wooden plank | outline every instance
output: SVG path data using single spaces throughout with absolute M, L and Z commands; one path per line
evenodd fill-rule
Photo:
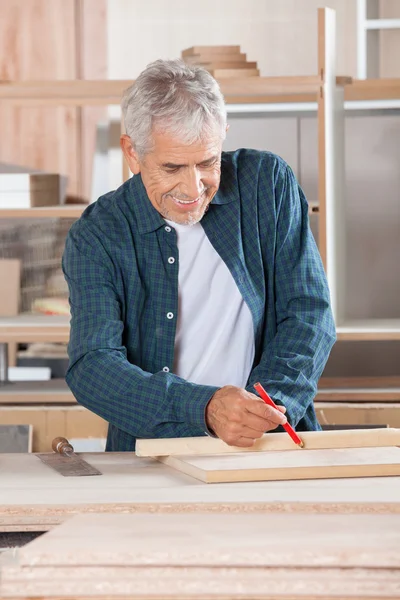
M 315 398 L 315 401 L 326 402 L 337 402 L 341 401 L 352 402 L 400 402 L 400 388 L 374 388 L 355 388 L 351 387 L 349 388 L 326 388 L 318 392 Z
M 203 59 L 197 63 L 193 63 L 194 65 L 202 67 L 210 71 L 215 71 L 221 69 L 236 70 L 237 72 L 236 76 L 241 76 L 241 70 L 252 69 L 257 69 L 257 62 L 249 62 L 241 61 L 237 62 L 231 61 L 224 61 L 219 58 L 217 59 L 206 61 Z
M 124 90 L 132 84 L 133 80 L 71 80 L 65 81 L 0 81 L 0 98 L 4 103 L 8 102 L 19 106 L 32 106 L 37 105 L 56 106 L 62 104 L 67 106 L 119 104 Z M 307 102 L 316 101 L 320 76 L 283 76 L 281 77 L 260 77 L 256 87 L 247 88 L 249 82 L 236 79 L 233 86 L 233 82 L 229 82 L 229 88 L 226 81 L 220 82 L 222 91 L 228 98 L 228 103 L 236 103 L 235 96 L 247 98 L 246 102 L 259 102 L 258 96 L 264 96 L 263 102 L 267 102 L 270 94 L 284 97 L 278 102 L 285 102 L 292 101 L 291 96 L 298 94 L 299 98 L 296 102 Z M 356 81 L 349 83 L 351 78 L 336 75 L 336 86 L 344 85 L 344 100 L 349 101 L 356 101 L 400 98 L 400 78 L 386 81 L 382 79 L 374 81 L 369 85 L 370 80 Z
M 38 342 L 42 341 L 47 342 L 68 342 L 69 338 L 69 317 L 63 316 L 43 315 L 21 314 L 16 317 L 0 318 L 0 343 L 9 342 Z
M 287 451 L 303 452 L 301 448 L 295 446 L 285 431 L 281 433 L 268 433 L 255 442 L 254 446 L 250 448 L 240 448 L 228 445 L 222 440 L 205 436 L 201 437 L 174 438 L 162 439 L 145 439 L 137 440 L 136 447 L 136 455 L 140 457 L 155 457 L 172 455 L 189 456 L 224 454 L 250 453 L 289 450 Z M 304 444 L 304 449 L 310 450 L 321 449 L 376 447 L 400 446 L 400 429 L 383 428 L 374 430 L 315 431 L 303 432 L 299 434 Z
M 266 515 L 261 519 L 256 515 L 191 515 L 109 515 L 78 515 L 19 550 L 19 566 L 35 567 L 41 566 L 76 567 L 93 565 L 153 566 L 265 567 L 306 567 L 321 568 L 325 566 L 347 568 L 400 568 L 400 516 L 379 515 L 374 517 L 367 515 L 355 515 L 350 519 L 345 515 L 272 515 Z
M 400 78 L 391 78 L 386 79 L 383 78 L 379 79 L 353 80 L 352 84 L 345 86 L 345 101 L 375 100 L 400 99 Z
M 399 404 L 393 403 L 377 403 L 321 402 L 315 402 L 315 408 L 318 420 L 323 425 L 381 425 L 396 428 L 400 428 L 400 408 Z
M 181 53 L 183 57 L 206 54 L 225 54 L 229 55 L 233 54 L 236 55 L 241 53 L 240 45 L 219 45 L 217 46 L 195 46 L 185 49 Z
M 207 599 L 220 600 L 256 600 L 339 600 L 356 600 L 387 599 L 398 600 L 399 576 L 397 571 L 384 569 L 357 569 L 356 573 L 349 569 L 292 569 L 269 568 L 267 574 L 258 569 L 244 567 L 240 569 L 196 567 L 185 570 L 181 569 L 178 578 L 176 568 L 172 567 L 109 567 L 105 574 L 104 567 L 93 567 L 85 569 L 85 574 L 77 570 L 73 573 L 61 574 L 62 579 L 58 578 L 61 570 L 57 567 L 40 568 L 41 579 L 31 582 L 27 573 L 25 581 L 21 581 L 19 572 L 14 570 L 19 580 L 12 579 L 12 571 L 8 567 L 6 584 L 8 595 L 20 598 L 51 598 L 51 600 L 66 600 L 66 594 L 59 591 L 68 589 L 67 597 L 71 600 L 119 600 L 123 597 L 157 600 L 166 600 L 167 597 L 176 600 L 203 600 Z M 99 586 L 113 592 L 104 593 L 98 590 Z
M 288 451 L 269 453 L 248 453 L 185 457 L 170 456 L 158 458 L 163 463 L 207 483 L 245 482 L 250 481 L 274 481 L 304 479 L 319 479 L 353 477 L 375 477 L 400 475 L 400 448 L 363 448 L 295 451 Z
M 318 389 L 333 388 L 396 388 L 400 387 L 400 377 L 398 376 L 349 377 L 338 377 L 321 377 L 318 383 Z
M 0 405 L 33 404 L 39 405 L 49 404 L 53 405 L 58 404 L 76 404 L 76 400 L 65 381 L 61 379 L 52 379 L 48 381 L 38 381 L 7 383 L 0 386 Z
M 145 598 L 166 598 L 165 589 L 171 598 L 244 598 L 244 591 L 247 598 L 303 598 L 306 589 L 308 598 L 341 598 L 345 588 L 347 598 L 395 598 L 399 584 L 400 543 L 399 538 L 400 516 L 376 515 L 278 515 L 221 515 L 154 515 L 89 515 L 76 517 L 20 549 L 14 560 L 4 561 L 2 571 L 2 596 L 51 597 L 62 595 L 76 598 L 88 595 L 110 598 L 109 590 L 125 596 Z
M 61 478 L 55 471 L 48 468 L 33 454 L 2 455 L 0 463 L 0 478 L 2 483 L 0 495 L 0 531 L 22 531 L 36 526 L 38 530 L 46 530 L 76 514 L 102 513 L 123 514 L 163 513 L 184 514 L 214 513 L 221 514 L 266 514 L 270 513 L 301 514 L 400 514 L 400 477 L 379 477 L 379 485 L 372 485 L 369 478 L 254 482 L 208 485 L 152 459 L 137 458 L 133 453 L 100 453 L 81 453 L 84 459 L 102 472 L 102 477 Z
M 229 63 L 229 64 L 234 63 L 246 63 L 247 55 L 244 53 L 233 53 L 229 54 L 223 53 L 212 53 L 204 51 L 198 54 L 189 55 L 184 57 L 184 61 L 188 64 L 195 65 L 202 63 L 212 63 L 216 61 L 220 62 Z
M 261 74 L 257 68 L 212 68 L 208 69 L 211 75 L 218 80 L 225 80 L 225 78 L 238 78 L 257 77 Z
M 392 319 L 370 319 L 346 321 L 337 323 L 337 340 L 360 341 L 371 341 L 375 340 L 379 341 L 392 340 L 400 340 L 400 319 Z
M 86 204 L 69 204 L 61 206 L 52 206 L 22 209 L 0 209 L 0 218 L 30 218 L 79 218 L 88 205 Z
M 51 82 L 40 81 L 22 82 L 0 82 L 0 98 L 4 103 L 8 102 L 18 105 L 76 105 L 96 105 L 119 104 L 124 90 L 132 84 L 132 80 L 80 80 L 64 81 L 60 80 Z M 224 94 L 248 96 L 252 94 L 267 95 L 317 93 L 320 80 L 318 76 L 292 76 L 290 77 L 259 77 L 252 79 L 237 77 L 228 82 L 224 80 L 221 83 L 221 88 Z

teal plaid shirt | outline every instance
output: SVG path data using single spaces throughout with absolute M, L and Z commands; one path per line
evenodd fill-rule
M 149 202 L 141 177 L 137 175 L 87 208 L 69 232 L 63 259 L 63 269 L 69 287 L 71 312 L 70 361 L 66 380 L 78 402 L 109 422 L 107 451 L 134 451 L 136 438 L 161 438 L 205 435 L 205 408 L 217 387 L 191 383 L 172 373 L 178 305 L 178 278 L 179 260 L 176 233 Z M 253 392 L 252 384 L 259 380 L 276 402 L 286 406 L 289 422 L 300 431 L 319 429 L 313 405 L 317 384 L 335 339 L 335 329 L 330 307 L 329 292 L 319 253 L 309 227 L 307 201 L 290 168 L 283 160 L 272 153 L 242 149 L 223 154 L 220 187 L 201 223 L 210 242 L 227 265 L 253 317 L 255 341 L 255 360 L 246 389 Z M 171 255 L 176 259 L 172 265 L 167 260 Z

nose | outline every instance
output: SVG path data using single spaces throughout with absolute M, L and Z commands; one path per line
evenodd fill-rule
M 201 174 L 198 169 L 187 169 L 187 172 L 185 173 L 185 177 L 182 188 L 182 192 L 189 198 L 193 200 L 200 196 L 204 190 L 204 186 L 202 182 Z

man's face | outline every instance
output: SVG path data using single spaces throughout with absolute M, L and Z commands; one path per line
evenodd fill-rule
M 159 213 L 165 218 L 179 224 L 193 225 L 201 220 L 205 213 L 210 202 L 218 190 L 220 178 L 222 141 L 217 132 L 201 141 L 191 145 L 186 145 L 166 132 L 162 133 L 155 131 L 153 135 L 153 149 L 140 159 L 132 147 L 128 136 L 122 136 L 121 143 L 126 158 L 131 169 L 134 174 L 140 173 L 150 201 Z

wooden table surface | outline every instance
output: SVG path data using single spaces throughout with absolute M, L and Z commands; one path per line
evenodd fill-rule
M 76 477 L 64 477 L 42 463 L 35 454 L 0 454 L 0 531 L 32 531 L 47 530 L 62 522 L 70 515 L 90 512 L 107 513 L 164 512 L 257 512 L 368 513 L 400 513 L 400 477 L 365 478 L 206 484 L 173 469 L 151 458 L 138 458 L 134 453 L 89 453 L 80 456 L 102 472 L 102 476 Z

